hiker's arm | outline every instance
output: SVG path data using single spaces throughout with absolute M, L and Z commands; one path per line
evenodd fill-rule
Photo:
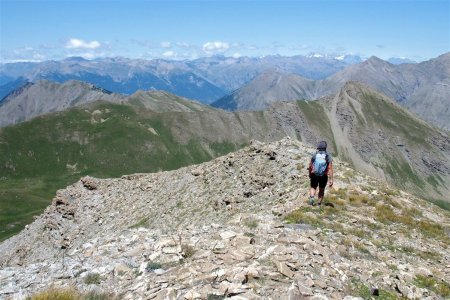
M 311 177 L 312 172 L 313 168 L 313 157 L 310 161 L 308 168 L 308 175 Z
M 330 162 L 329 167 L 328 173 L 329 181 L 329 186 L 332 187 L 333 185 L 333 166 L 332 162 Z

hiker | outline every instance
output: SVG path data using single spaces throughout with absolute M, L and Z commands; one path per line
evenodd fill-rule
M 325 189 L 328 181 L 330 188 L 333 184 L 333 175 L 332 158 L 330 154 L 326 152 L 327 145 L 326 141 L 319 142 L 317 147 L 317 151 L 312 157 L 309 166 L 310 187 L 311 187 L 310 191 L 309 204 L 314 206 L 314 200 L 316 192 L 317 187 L 319 187 L 318 200 L 319 207 L 322 203 L 324 196 Z

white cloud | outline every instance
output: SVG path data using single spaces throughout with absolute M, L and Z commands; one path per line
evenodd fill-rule
M 163 48 L 171 48 L 172 44 L 170 43 L 172 42 L 164 41 L 160 43 L 160 46 Z
M 178 42 L 175 44 L 179 47 L 184 48 L 188 48 L 192 46 L 188 43 L 184 42 Z
M 242 55 L 239 53 L 235 53 L 231 56 L 234 58 L 240 58 Z
M 89 42 L 79 39 L 73 38 L 66 43 L 66 48 L 71 49 L 95 49 L 100 47 L 101 46 L 100 42 L 94 40 Z
M 167 51 L 162 54 L 162 55 L 167 58 L 173 58 L 177 56 L 177 53 L 173 51 Z
M 223 52 L 227 51 L 230 47 L 228 43 L 219 41 L 216 41 L 212 42 L 208 42 L 202 45 L 204 46 L 202 47 L 204 51 L 209 53 L 218 52 Z

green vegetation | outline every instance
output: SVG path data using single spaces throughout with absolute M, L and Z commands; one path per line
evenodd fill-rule
M 157 269 L 161 269 L 162 268 L 162 264 L 161 264 L 157 262 L 148 262 L 146 267 L 146 271 L 150 272 Z
M 62 112 L 36 118 L 31 121 L 0 129 L 0 241 L 18 232 L 27 224 L 33 221 L 33 216 L 39 215 L 50 202 L 57 190 L 75 182 L 81 177 L 87 175 L 102 178 L 116 177 L 137 172 L 155 172 L 161 170 L 172 170 L 184 166 L 203 162 L 235 150 L 242 146 L 226 142 L 209 141 L 190 136 L 185 143 L 179 142 L 173 135 L 171 129 L 174 123 L 183 128 L 186 116 L 174 113 L 155 113 L 127 105 L 121 105 L 102 102 L 97 102 L 85 107 L 78 107 Z
M 425 288 L 432 291 L 438 295 L 442 297 L 446 298 L 450 296 L 450 284 L 442 280 L 437 280 L 437 279 L 433 277 L 429 277 L 421 275 L 417 275 L 414 280 L 413 283 L 417 286 L 421 288 Z
M 396 185 L 405 187 L 405 183 L 414 183 L 418 187 L 424 187 L 424 181 L 413 171 L 411 167 L 406 161 L 402 160 L 398 160 L 393 157 L 387 157 L 386 155 L 385 160 L 387 163 L 384 169 L 391 177 L 395 179 Z
M 332 153 L 337 156 L 338 154 L 337 152 L 338 150 L 334 140 L 334 138 L 328 116 L 326 114 L 325 110 L 320 101 L 301 101 L 297 101 L 297 104 L 307 121 L 309 125 L 315 128 L 321 135 L 317 136 L 332 142 L 332 149 L 336 152 Z
M 193 246 L 186 244 L 182 244 L 181 247 L 182 253 L 183 258 L 189 258 L 193 256 L 196 252 L 196 250 Z
M 258 220 L 253 218 L 249 218 L 244 220 L 244 225 L 251 229 L 254 229 L 258 227 Z
M 144 218 L 142 219 L 138 222 L 135 224 L 129 227 L 132 228 L 139 228 L 143 227 L 144 228 L 148 227 L 148 220 L 149 222 L 148 218 Z
M 311 225 L 315 227 L 327 227 L 327 221 L 329 222 L 333 221 L 333 215 L 337 213 L 335 208 L 327 207 L 327 206 L 319 210 L 312 207 L 303 207 L 293 211 L 286 215 L 285 218 L 286 221 L 291 224 L 297 224 L 302 223 Z M 331 228 L 335 227 L 335 223 Z
M 87 284 L 100 284 L 102 280 L 101 276 L 99 274 L 95 273 L 88 273 L 84 279 L 84 283 Z
M 119 299 L 115 295 L 108 293 L 101 293 L 92 291 L 86 294 L 81 293 L 72 288 L 61 288 L 59 289 L 55 288 L 51 288 L 46 290 L 39 292 L 30 297 L 26 298 L 28 300 L 110 300 Z
M 368 299 L 391 300 L 397 300 L 406 299 L 393 292 L 381 289 L 378 289 L 379 296 L 373 296 L 369 287 L 364 284 L 358 280 L 356 279 L 352 279 L 350 284 L 347 289 L 348 289 L 351 294 L 358 296 L 364 299 Z
M 370 126 L 373 124 L 379 124 L 385 127 L 386 129 L 402 135 L 408 139 L 406 140 L 413 142 L 417 145 L 427 145 L 426 139 L 429 135 L 430 127 L 415 118 L 405 110 L 393 103 L 375 94 L 367 93 L 360 98 L 363 103 L 362 108 L 364 114 Z
M 449 211 L 450 211 L 450 202 L 448 202 L 444 200 L 434 199 L 430 199 L 430 201 L 441 208 L 446 210 Z

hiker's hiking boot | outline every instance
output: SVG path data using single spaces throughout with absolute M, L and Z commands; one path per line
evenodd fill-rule
M 309 197 L 308 204 L 312 206 L 314 206 L 314 197 Z

